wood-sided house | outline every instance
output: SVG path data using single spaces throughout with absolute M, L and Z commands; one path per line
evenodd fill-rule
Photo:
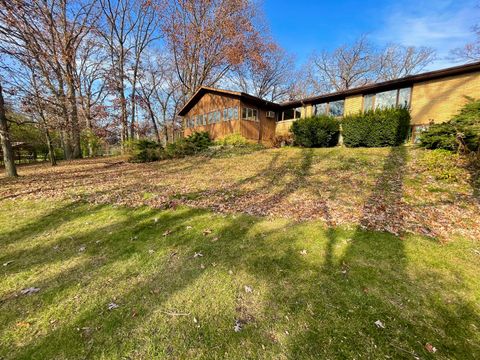
M 396 106 L 407 106 L 411 112 L 412 139 L 414 142 L 419 133 L 433 123 L 447 122 L 471 98 L 480 99 L 480 62 L 468 64 L 425 73 L 342 91 L 279 104 L 263 100 L 245 93 L 205 87 L 201 87 L 184 106 L 178 114 L 184 118 L 184 135 L 187 136 L 196 131 L 208 131 L 214 140 L 233 133 L 238 133 L 248 139 L 270 144 L 275 136 L 288 134 L 292 123 L 300 118 L 324 114 L 340 117 L 368 110 Z

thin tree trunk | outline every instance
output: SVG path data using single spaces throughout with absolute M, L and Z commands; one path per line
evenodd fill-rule
M 14 160 L 14 154 L 12 146 L 10 139 L 8 125 L 5 111 L 3 94 L 3 90 L 0 84 L 0 138 L 2 149 L 6 173 L 7 177 L 18 177 Z
M 54 151 L 53 145 L 51 139 L 50 133 L 48 129 L 44 123 L 44 129 L 47 143 L 49 158 L 50 158 L 50 162 L 52 166 L 56 166 L 57 164 Z
M 148 108 L 150 116 L 155 133 L 156 138 L 158 143 L 161 144 L 161 142 L 160 133 L 159 133 L 155 118 L 153 110 L 151 106 L 150 102 L 148 102 Z

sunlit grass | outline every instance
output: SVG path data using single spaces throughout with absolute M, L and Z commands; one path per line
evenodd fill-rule
M 321 221 L 297 222 L 286 219 L 261 218 L 242 215 L 220 215 L 205 211 L 179 207 L 175 210 L 133 209 L 80 202 L 9 200 L 1 203 L 0 231 L 0 358 L 11 359 L 133 358 L 137 359 L 170 358 L 296 359 L 301 358 L 399 358 L 472 359 L 480 357 L 480 246 L 478 242 L 457 237 L 445 242 L 413 235 L 398 237 L 385 233 L 364 231 L 356 228 L 328 227 Z M 41 291 L 31 295 L 21 295 L 20 290 L 37 286 Z M 437 353 L 426 351 L 425 344 L 435 346 Z M 118 309 L 107 310 L 110 303 L 118 304 Z M 384 323 L 385 329 L 375 326 L 377 319 Z M 234 332 L 236 321 L 242 330 Z

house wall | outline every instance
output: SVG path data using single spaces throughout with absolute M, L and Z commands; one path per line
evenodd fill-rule
M 356 95 L 352 96 L 346 97 L 345 101 L 344 110 L 344 114 L 347 115 L 355 114 L 361 112 L 363 109 L 363 95 Z
M 250 108 L 257 109 L 258 122 L 245 120 L 241 120 L 240 129 L 240 134 L 247 139 L 259 141 L 268 145 L 272 143 L 275 135 L 275 119 L 271 119 L 266 117 L 266 111 L 262 109 L 255 105 L 251 104 L 247 102 L 241 102 L 241 108 L 246 107 Z
M 225 95 L 221 96 L 215 94 L 207 93 L 193 106 L 184 118 L 184 136 L 188 136 L 195 132 L 204 131 L 208 131 L 213 139 L 220 138 L 232 133 L 240 133 L 241 129 L 240 120 L 232 121 L 223 121 L 213 124 L 208 124 L 204 126 L 196 126 L 193 128 L 186 128 L 185 123 L 186 119 L 198 115 L 206 114 L 213 111 L 233 107 L 237 107 L 240 115 L 240 100 L 232 96 Z
M 240 134 L 247 139 L 254 141 L 260 141 L 267 144 L 271 144 L 275 135 L 275 119 L 270 119 L 266 117 L 266 111 L 258 108 L 258 106 L 247 103 L 242 103 L 239 99 L 234 96 L 207 93 L 189 111 L 184 118 L 184 136 L 188 136 L 195 132 L 202 131 L 208 131 L 213 139 L 222 138 L 230 134 L 236 133 Z M 239 120 L 223 121 L 217 123 L 189 128 L 185 126 L 186 119 L 199 115 L 206 114 L 213 111 L 221 110 L 232 107 L 238 107 Z M 242 107 L 247 107 L 257 109 L 259 122 L 254 121 L 240 120 Z
M 480 72 L 467 74 L 429 81 L 414 84 L 412 91 L 411 112 L 413 125 L 429 124 L 430 122 L 439 123 L 450 120 L 460 109 L 468 101 L 467 97 L 480 98 Z

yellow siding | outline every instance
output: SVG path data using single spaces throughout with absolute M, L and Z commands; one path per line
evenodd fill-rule
M 283 121 L 277 122 L 275 131 L 275 135 L 278 136 L 285 136 L 291 133 L 289 131 L 292 124 L 295 120 L 285 120 L 287 121 Z
M 313 106 L 311 105 L 306 105 L 305 108 L 305 117 L 311 117 L 313 114 Z
M 414 84 L 412 92 L 411 112 L 412 116 L 412 124 L 427 124 L 431 122 L 439 123 L 447 121 L 458 112 L 461 107 L 469 100 L 466 97 L 480 98 L 480 73 L 474 73 L 435 80 Z
M 345 100 L 345 104 L 344 111 L 345 115 L 349 115 L 358 113 L 362 111 L 363 103 L 363 95 L 354 95 L 356 96 L 351 96 L 346 98 Z

